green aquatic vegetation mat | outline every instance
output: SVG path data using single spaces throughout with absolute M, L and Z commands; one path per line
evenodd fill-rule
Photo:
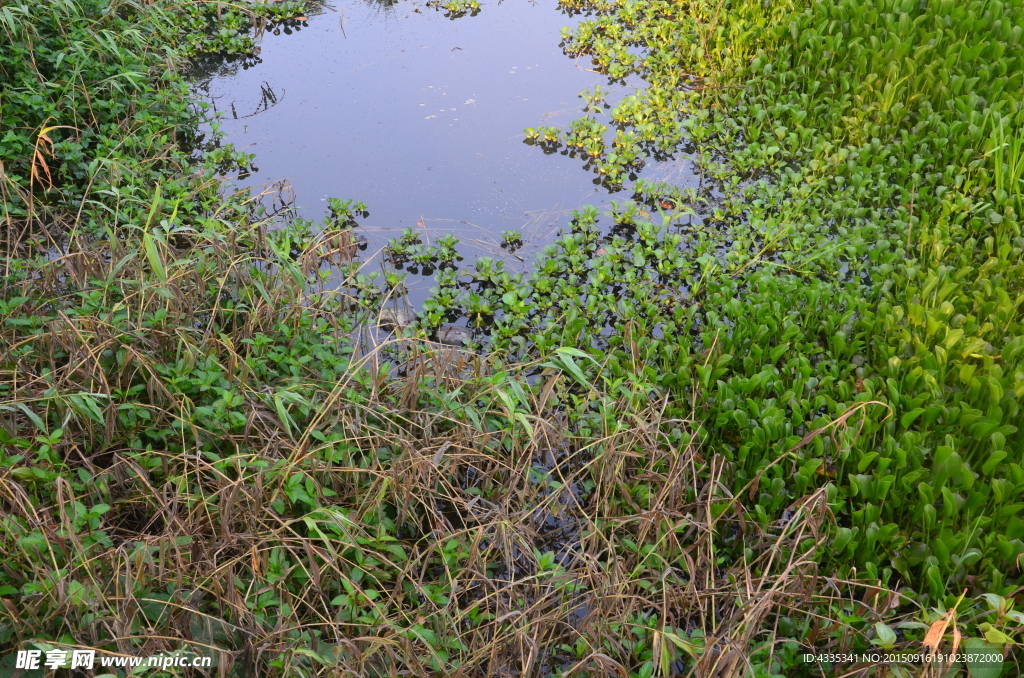
M 698 217 L 662 228 L 627 217 L 630 238 L 601 237 L 586 230 L 560 242 L 530 282 L 540 318 L 574 306 L 587 317 L 603 313 L 612 332 L 598 340 L 611 346 L 629 331 L 648 338 L 638 356 L 653 382 L 702 407 L 710 447 L 728 458 L 733 492 L 756 478 L 755 509 L 763 521 L 773 520 L 809 487 L 832 480 L 837 529 L 830 565 L 914 590 L 920 601 L 952 601 L 961 589 L 1014 591 L 1024 534 L 1019 497 L 1024 485 L 1019 399 L 1024 393 L 1024 337 L 1022 331 L 1021 146 L 1022 8 L 1017 2 L 892 2 L 791 3 L 600 3 L 575 5 L 595 15 L 565 37 L 568 52 L 587 56 L 613 79 L 638 73 L 650 86 L 590 123 L 606 119 L 617 140 L 635 135 L 641 154 L 686 153 L 716 191 L 688 204 Z M 858 427 L 836 427 L 793 453 L 801 437 L 867 401 Z M 607 176 L 619 176 L 615 156 L 599 157 Z M 610 363 L 636 359 L 611 350 Z M 589 254 L 600 247 L 609 253 L 593 263 Z M 586 339 L 564 333 L 554 343 Z M 515 326 L 516 308 L 502 307 Z
M 641 380 L 671 395 L 668 416 L 697 416 L 707 447 L 726 460 L 722 483 L 748 501 L 763 526 L 780 519 L 792 503 L 816 487 L 827 487 L 835 522 L 832 550 L 820 560 L 830 571 L 882 580 L 925 604 L 953 605 L 962 590 L 1015 592 L 1024 545 L 1024 457 L 1019 399 L 1024 393 L 1024 334 L 1022 326 L 1021 149 L 1022 5 L 1014 2 L 930 3 L 896 1 L 798 3 L 603 2 L 567 4 L 591 16 L 563 37 L 568 54 L 586 57 L 613 81 L 639 74 L 648 87 L 610 109 L 584 91 L 587 113 L 564 132 L 527 130 L 527 138 L 584 150 L 608 181 L 621 181 L 636 159 L 690 158 L 703 186 L 688 190 L 638 183 L 636 200 L 618 206 L 599 230 L 596 211 L 584 211 L 529 275 L 511 275 L 494 262 L 481 259 L 472 275 L 477 289 L 452 303 L 476 324 L 488 349 L 520 356 L 564 346 L 590 347 L 590 359 L 576 362 L 583 382 Z M 561 398 L 586 434 L 607 431 L 607 420 L 578 406 L 585 394 L 569 390 Z M 617 148 L 628 148 L 634 160 L 623 162 Z

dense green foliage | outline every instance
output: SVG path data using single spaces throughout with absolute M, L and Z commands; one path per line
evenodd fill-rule
M 527 130 L 528 141 L 578 154 L 615 184 L 647 160 L 690 155 L 703 180 L 698 190 L 642 183 L 607 215 L 584 209 L 528 275 L 511 275 L 490 258 L 461 273 L 454 237 L 425 246 L 412 231 L 391 242 L 391 262 L 437 272 L 437 289 L 404 339 L 367 328 L 376 314 L 395 323 L 405 272 L 387 270 L 381 285 L 358 266 L 355 227 L 367 206 L 333 199 L 325 222 L 268 222 L 245 196 L 219 197 L 216 175 L 249 159 L 200 137 L 181 73 L 187 58 L 208 51 L 250 55 L 259 33 L 304 11 L 297 3 L 147 5 L 68 0 L 0 7 L 0 149 L 4 255 L 0 340 L 0 542 L 8 555 L 0 572 L 0 668 L 11 669 L 12 648 L 89 646 L 124 654 L 215 651 L 219 675 L 677 675 L 818 675 L 842 669 L 800 661 L 803 651 L 919 650 L 927 627 L 955 607 L 969 646 L 1011 653 L 1024 615 L 1013 610 L 1024 546 L 1024 441 L 1017 425 L 1024 388 L 1022 249 L 1021 3 L 830 0 L 822 2 L 562 2 L 590 15 L 564 42 L 614 80 L 638 73 L 649 88 L 608 107 L 600 90 L 583 93 L 586 115 L 566 129 Z M 459 316 L 475 330 L 472 352 L 440 347 L 426 338 Z M 910 676 L 921 669 L 877 663 L 862 670 Z M 476 7 L 447 3 L 453 16 Z
M 468 316 L 497 315 L 494 348 L 515 350 L 516 339 L 546 329 L 527 349 L 593 344 L 602 377 L 615 380 L 644 365 L 644 381 L 672 393 L 680 415 L 697 403 L 709 447 L 729 460 L 724 475 L 734 494 L 757 477 L 759 519 L 766 525 L 809 489 L 835 478 L 829 501 L 840 523 L 831 560 L 891 584 L 894 576 L 923 601 L 945 599 L 964 585 L 1013 592 L 1024 547 L 1024 474 L 1019 399 L 1024 393 L 1024 345 L 1021 229 L 1022 122 L 1020 82 L 1024 74 L 1020 37 L 1024 15 L 1017 3 L 821 3 L 729 4 L 706 16 L 700 3 L 585 4 L 597 14 L 564 41 L 569 53 L 587 54 L 612 79 L 639 73 L 651 86 L 606 112 L 585 92 L 592 115 L 571 124 L 562 141 L 582 148 L 581 130 L 592 130 L 591 158 L 609 178 L 623 175 L 622 146 L 636 159 L 687 150 L 709 183 L 696 193 L 640 184 L 639 199 L 616 210 L 610 235 L 595 227 L 596 211 L 577 215 L 572 235 L 550 248 L 535 275 L 519 281 L 484 260 L 476 263 L 481 296 L 456 299 Z M 826 426 L 862 402 L 872 402 L 857 427 L 832 431 L 780 462 L 806 432 Z M 629 335 L 646 338 L 635 356 L 619 346 Z
M 500 315 L 498 337 L 521 335 L 523 325 L 544 326 L 573 308 L 589 319 L 604 317 L 612 332 L 593 335 L 589 321 L 551 341 L 568 345 L 592 341 L 609 348 L 604 370 L 613 379 L 638 361 L 648 370 L 644 380 L 672 392 L 681 409 L 699 402 L 710 447 L 730 460 L 726 476 L 734 492 L 758 477 L 758 516 L 767 524 L 798 496 L 834 477 L 831 504 L 841 527 L 835 533 L 833 564 L 912 589 L 921 601 L 952 601 L 961 587 L 1014 591 L 1023 541 L 1024 439 L 1018 429 L 1024 372 L 1021 210 L 1023 15 L 1020 3 L 849 2 L 731 3 L 715 9 L 692 3 L 621 3 L 582 5 L 598 14 L 565 38 L 568 52 L 588 55 L 613 79 L 640 73 L 652 86 L 607 111 L 608 126 L 597 112 L 572 124 L 563 142 L 577 147 L 578 129 L 616 130 L 609 151 L 591 154 L 608 177 L 620 176 L 623 164 L 614 151 L 630 142 L 631 158 L 688 150 L 708 183 L 703 192 L 671 198 L 688 216 L 664 215 L 658 227 L 641 218 L 637 204 L 625 207 L 613 222 L 629 235 L 601 236 L 589 214 L 576 219 L 576 235 L 557 244 L 531 280 L 509 282 L 512 297 L 490 299 Z M 777 464 L 802 436 L 866 401 L 862 424 L 824 436 Z M 615 348 L 628 331 L 649 338 L 634 357 Z M 590 263 L 598 247 L 608 254 Z
M 138 23 L 138 9 L 127 3 L 118 11 L 108 11 L 106 2 L 46 3 L 41 7 L 6 3 L 0 10 L 0 86 L 2 90 L 0 152 L 4 165 L 4 214 L 10 224 L 11 218 L 26 217 L 32 208 L 43 215 L 52 207 L 59 209 L 83 200 L 87 186 L 98 193 L 120 189 L 114 203 L 145 200 L 146 186 L 160 180 L 176 186 L 186 157 L 175 145 L 176 132 L 192 119 L 185 82 L 174 78 L 164 61 L 162 51 L 153 46 L 152 31 L 162 38 L 174 33 L 173 24 L 164 16 L 148 12 L 144 30 Z M 138 158 L 154 158 L 143 165 L 132 161 Z
M 588 379 L 649 383 L 674 396 L 666 416 L 685 416 L 696 406 L 707 446 L 727 459 L 722 478 L 734 494 L 754 483 L 753 508 L 762 526 L 778 519 L 793 501 L 825 483 L 837 521 L 831 552 L 821 558 L 831 571 L 876 577 L 925 603 L 954 604 L 961 590 L 1015 592 L 1024 545 L 1024 441 L 1018 426 L 1024 381 L 1021 190 L 1024 134 L 1021 90 L 1024 19 L 1020 3 L 894 2 L 744 3 L 579 3 L 573 7 L 596 15 L 564 38 L 567 52 L 589 56 L 612 80 L 638 73 L 651 87 L 609 109 L 599 93 L 581 93 L 590 112 L 558 137 L 549 130 L 527 130 L 528 139 L 581 153 L 613 182 L 643 160 L 686 151 L 705 179 L 699 192 L 639 184 L 638 201 L 619 207 L 610 235 L 594 228 L 595 212 L 577 215 L 573 234 L 550 248 L 535 274 L 522 280 L 494 271 L 490 262 L 477 262 L 481 293 L 452 300 L 470 319 L 494 314 L 493 348 L 529 352 L 561 345 L 594 345 Z M 620 347 L 629 337 L 648 337 L 634 353 Z M 797 445 L 807 432 L 823 429 L 810 446 Z
M 613 78 L 639 72 L 652 86 L 606 113 L 616 128 L 613 150 L 632 134 L 643 153 L 654 155 L 685 141 L 718 192 L 700 218 L 657 240 L 641 225 L 638 240 L 605 248 L 658 264 L 637 276 L 670 278 L 637 285 L 608 307 L 621 332 L 631 320 L 639 333 L 666 337 L 647 342 L 640 358 L 682 402 L 695 396 L 706 406 L 711 448 L 729 458 L 733 493 L 752 478 L 760 478 L 759 516 L 765 522 L 837 468 L 835 566 L 853 568 L 891 584 L 894 576 L 923 600 L 942 600 L 962 587 L 1013 591 L 1024 547 L 1020 497 L 1024 487 L 1024 439 L 1018 429 L 1024 382 L 1021 192 L 1022 95 L 1024 10 L 1019 2 L 729 3 L 709 14 L 697 3 L 596 4 L 598 16 L 565 40 L 568 51 L 589 54 Z M 866 400 L 886 405 L 865 409 L 862 426 L 825 437 L 761 474 L 803 436 Z M 613 282 L 630 280 L 627 270 L 602 262 L 587 273 L 582 297 L 556 292 L 555 304 L 587 306 Z M 657 284 L 700 292 L 667 315 L 648 291 Z M 611 152 L 598 160 L 614 176 L 617 161 Z M 581 237 L 552 260 L 570 261 Z M 692 31 L 674 34 L 669 27 L 697 23 Z

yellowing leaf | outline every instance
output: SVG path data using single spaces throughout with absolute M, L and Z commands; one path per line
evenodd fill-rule
M 942 641 L 942 638 L 952 618 L 953 611 L 949 610 L 942 617 L 934 622 L 929 629 L 922 643 L 923 648 L 931 652 L 935 652 L 938 648 Z

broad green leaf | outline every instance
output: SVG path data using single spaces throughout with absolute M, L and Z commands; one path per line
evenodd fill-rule
M 916 408 L 903 415 L 900 421 L 902 427 L 909 428 L 918 417 L 925 412 L 924 408 Z
M 967 656 L 967 665 L 970 678 L 998 678 L 1003 671 L 1002 648 L 981 638 L 970 638 L 965 642 L 963 651 Z M 992 661 L 997 656 L 998 660 Z
M 877 622 L 874 626 L 876 637 L 872 642 L 884 649 L 891 649 L 895 645 L 897 638 L 895 631 L 887 625 L 881 622 Z

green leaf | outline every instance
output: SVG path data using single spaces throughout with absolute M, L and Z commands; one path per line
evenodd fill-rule
M 967 660 L 968 673 L 971 678 L 998 678 L 1002 671 L 1003 665 L 1001 647 L 990 643 L 980 638 L 971 638 L 966 641 L 964 648 Z M 997 656 L 999 661 L 987 661 Z
M 1001 648 L 1014 643 L 1013 639 L 1005 633 L 994 628 L 990 628 L 985 633 L 985 639 L 993 645 Z
M 286 434 L 290 437 L 292 436 L 291 421 L 282 399 L 280 395 L 275 394 L 273 398 L 275 406 L 275 408 Z
M 534 437 L 534 431 L 532 426 L 529 422 L 524 413 L 518 412 L 515 415 L 515 420 L 519 421 L 523 425 L 531 439 Z
M 597 364 L 593 357 L 589 354 L 579 349 L 568 347 L 560 347 L 554 352 L 560 355 L 569 355 L 583 359 L 587 359 Z
M 884 649 L 889 649 L 895 646 L 897 635 L 889 626 L 881 622 L 877 622 L 874 626 L 876 637 L 872 642 Z
M 94 398 L 94 395 L 89 393 L 81 393 L 76 395 L 71 395 L 69 398 L 74 406 L 76 411 L 94 421 L 102 427 L 105 423 L 103 412 Z
M 871 452 L 864 455 L 858 463 L 857 468 L 858 473 L 864 473 L 867 468 L 871 465 L 872 461 L 879 456 L 877 452 Z
M 925 412 L 924 408 L 916 408 L 903 415 L 900 421 L 902 427 L 909 428 L 918 417 Z
M 162 259 L 151 234 L 147 232 L 143 233 L 143 243 L 149 263 L 154 272 L 157 276 L 161 283 L 165 283 L 167 279 L 167 273 Z
M 773 348 L 770 352 L 770 358 L 769 362 L 774 363 L 788 350 L 790 345 L 789 343 L 784 343 L 786 344 L 779 345 Z
M 670 641 L 692 658 L 695 661 L 699 659 L 702 649 L 692 643 L 687 639 L 675 633 L 664 631 L 664 637 Z
M 36 427 L 40 431 L 45 434 L 48 432 L 42 420 L 23 403 L 19 403 L 18 407 L 30 420 Z M 3 409 L 9 409 L 8 407 Z
M 571 356 L 573 352 L 578 353 L 583 353 L 575 349 L 561 348 L 556 351 L 559 359 L 557 363 L 550 365 L 556 368 L 560 367 L 571 374 L 578 382 L 590 389 L 591 384 L 587 381 L 584 374 L 578 365 Z

